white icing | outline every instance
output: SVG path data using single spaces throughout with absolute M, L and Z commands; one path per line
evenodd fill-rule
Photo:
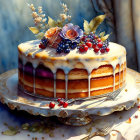
M 84 65 L 84 67 L 81 66 L 81 68 L 85 68 L 87 70 L 88 74 L 88 95 L 90 98 L 90 83 L 91 73 L 93 69 L 96 69 L 103 65 L 111 65 L 113 69 L 113 92 L 115 89 L 115 69 L 118 63 L 120 66 L 126 62 L 126 52 L 124 47 L 115 43 L 109 43 L 110 51 L 109 53 L 101 54 L 95 54 L 92 49 L 90 50 L 88 50 L 88 52 L 84 54 L 80 54 L 77 50 L 78 49 L 73 50 L 68 54 L 67 55 L 63 54 L 56 54 L 56 50 L 52 48 L 47 48 L 43 50 L 38 47 L 40 41 L 36 40 L 37 41 L 30 41 L 19 45 L 19 49 L 22 53 L 21 55 L 19 52 L 19 57 L 22 57 L 22 60 L 26 62 L 31 62 L 33 65 L 34 69 L 41 63 L 42 63 L 47 67 L 55 74 L 57 70 L 57 69 L 61 69 L 64 71 L 65 75 L 65 97 L 67 100 L 68 94 L 68 75 L 71 70 L 75 68 L 76 68 L 77 63 L 82 62 L 80 63 Z M 57 88 L 56 87 L 56 82 L 55 84 L 56 75 L 54 78 L 54 88 Z M 126 67 L 123 67 L 123 82 L 124 80 L 124 68 Z M 56 97 L 56 90 L 54 89 L 54 97 Z M 54 62 L 50 64 L 51 61 L 49 60 L 53 60 Z M 39 53 L 39 58 L 36 58 L 36 57 Z M 44 57 L 47 59 L 42 59 L 40 58 Z M 27 56 L 30 54 L 30 55 L 28 58 Z M 120 69 L 119 71 L 119 76 L 120 74 Z M 120 75 L 119 78 L 120 80 Z
M 88 97 L 90 97 L 90 90 L 91 92 L 90 88 L 90 84 L 91 74 L 88 74 Z

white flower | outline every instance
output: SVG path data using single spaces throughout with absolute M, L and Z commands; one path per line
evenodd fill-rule
M 42 20 L 42 18 L 40 17 L 38 17 L 34 19 L 35 24 L 36 23 L 40 23 Z
M 65 14 L 60 14 L 60 19 L 61 17 L 62 21 L 65 21 L 67 19 L 67 15 Z
M 67 18 L 70 22 L 71 19 L 71 16 L 69 15 L 68 14 Z
M 42 21 L 43 23 L 46 22 L 47 19 L 45 17 Z
M 41 14 L 43 15 L 39 15 L 44 18 L 45 16 L 45 14 Z
M 32 11 L 35 11 L 35 8 L 33 4 L 31 4 L 30 7 Z
M 33 18 L 37 18 L 38 16 L 37 12 L 33 12 L 32 15 Z

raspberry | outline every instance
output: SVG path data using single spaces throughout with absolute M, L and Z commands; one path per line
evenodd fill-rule
M 96 44 L 93 44 L 92 48 L 95 48 L 96 46 Z
M 99 42 L 103 41 L 99 38 L 96 40 Z
M 88 46 L 84 45 L 86 46 L 83 47 L 85 52 L 88 50 Z
M 105 49 L 102 48 L 100 51 L 101 53 L 105 53 Z
M 84 48 L 82 47 L 80 47 L 79 50 L 81 53 L 84 52 Z
M 103 44 L 104 43 L 100 42 L 97 44 L 99 48 L 102 48 Z
M 86 42 L 86 44 L 90 49 L 92 47 L 92 43 L 90 42 Z
M 59 98 L 58 97 L 57 102 L 60 102 L 61 100 L 61 98 Z
M 110 50 L 108 46 L 106 49 L 106 52 L 109 52 Z
M 55 106 L 56 105 L 52 102 L 50 102 L 49 106 L 50 108 L 54 108 Z
M 68 103 L 66 102 L 64 102 L 63 106 L 65 109 L 68 105 Z
M 95 53 L 98 53 L 99 52 L 99 48 L 97 47 L 95 47 L 94 50 Z
M 44 46 L 41 42 L 39 45 L 39 48 L 44 49 L 47 47 L 45 46 Z

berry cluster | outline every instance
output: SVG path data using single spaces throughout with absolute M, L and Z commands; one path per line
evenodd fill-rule
M 65 109 L 68 105 L 68 103 L 63 101 L 61 98 L 58 98 L 57 103 L 58 101 L 58 106 L 63 106 Z M 49 106 L 50 108 L 54 108 L 55 107 L 55 103 L 54 102 L 50 102 Z
M 69 54 L 71 49 L 75 49 L 77 47 L 77 43 L 75 42 L 70 41 L 72 40 L 67 39 L 63 39 L 58 45 L 57 50 L 56 48 L 56 52 L 60 54 L 61 53 L 63 52 L 68 54 L 68 52 Z
M 41 43 L 39 44 L 39 48 L 44 49 L 46 48 L 49 41 L 48 40 L 46 37 L 44 37 L 41 39 Z
M 110 50 L 108 46 L 109 44 L 109 43 L 108 39 L 103 42 L 100 37 L 99 37 L 94 34 L 90 34 L 88 35 L 84 35 L 81 39 L 82 44 L 80 45 L 79 50 L 81 53 L 86 52 L 88 52 L 86 51 L 90 48 L 93 48 L 95 53 L 98 53 L 100 51 L 102 53 L 109 52 L 109 50 Z

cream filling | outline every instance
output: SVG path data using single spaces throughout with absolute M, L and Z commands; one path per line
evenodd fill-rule
M 68 89 L 68 93 L 72 93 L 83 92 L 88 92 L 88 88 L 86 89 Z M 36 88 L 46 90 L 50 92 L 54 92 L 54 89 L 53 88 L 45 87 L 44 87 L 40 85 L 36 84 L 35 86 Z M 101 86 L 103 87 L 91 88 L 90 91 L 100 90 L 113 87 L 113 85 L 109 85 L 107 86 L 103 86 L 105 87 Z M 33 85 L 30 83 L 24 80 L 24 81 L 21 82 L 25 83 L 23 84 L 30 87 L 33 88 Z M 56 92 L 59 93 L 65 93 L 65 89 L 56 89 Z M 116 81 L 115 86 L 119 85 L 119 82 L 117 82 Z M 124 82 L 125 81 L 121 80 L 120 83 Z

